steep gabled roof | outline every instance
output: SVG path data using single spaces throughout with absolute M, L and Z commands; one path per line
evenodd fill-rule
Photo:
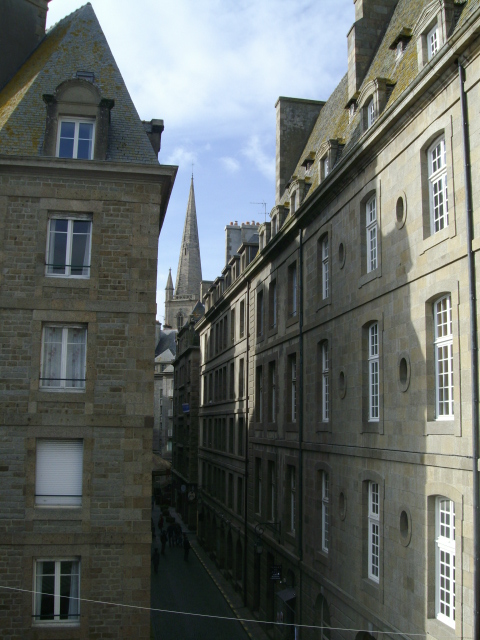
M 176 340 L 177 330 L 161 330 L 159 339 L 155 349 L 155 356 L 157 357 L 169 350 L 174 357 L 176 353 Z
M 95 75 L 94 83 L 99 89 L 103 97 L 115 100 L 115 105 L 111 112 L 107 161 L 149 164 L 158 165 L 158 161 L 91 5 L 87 4 L 63 19 L 47 32 L 46 36 L 21 68 L 0 93 L 0 153 L 5 155 L 37 156 L 42 154 L 46 117 L 46 108 L 42 98 L 43 94 L 53 94 L 60 83 L 76 77 L 77 71 L 92 71 Z
M 419 72 L 416 39 L 412 37 L 401 58 L 397 60 L 394 50 L 389 47 L 403 29 L 413 29 L 420 15 L 431 0 L 399 0 L 385 33 L 359 90 L 360 95 L 370 83 L 379 78 L 387 79 L 392 87 L 384 111 L 405 91 Z M 329 98 L 320 112 L 311 134 L 297 165 L 294 174 L 300 177 L 305 172 L 301 164 L 307 156 L 314 154 L 329 140 L 337 140 L 342 148 L 341 155 L 337 156 L 337 161 L 351 149 L 362 135 L 361 114 L 359 110 L 350 122 L 348 112 L 345 107 L 349 98 L 347 74 L 345 75 Z M 459 29 L 469 16 L 480 4 L 480 0 L 456 0 L 459 15 L 455 30 Z M 319 171 L 314 171 L 311 178 L 311 187 L 307 193 L 307 199 L 319 184 Z M 281 198 L 281 202 L 290 199 L 286 191 Z

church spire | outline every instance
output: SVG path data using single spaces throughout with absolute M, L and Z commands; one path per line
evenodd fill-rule
M 172 277 L 171 274 L 171 269 L 170 267 L 165 290 L 166 290 L 165 294 L 165 298 L 166 300 L 170 300 L 173 298 L 173 294 L 174 290 Z
M 184 227 L 176 280 L 175 297 L 184 296 L 193 296 L 198 299 L 200 292 L 200 285 L 202 278 L 200 252 L 196 212 L 193 178 L 192 173 L 191 184 Z

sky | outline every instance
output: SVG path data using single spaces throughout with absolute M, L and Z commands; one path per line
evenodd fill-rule
M 354 21 L 354 0 L 135 0 L 90 0 L 94 9 L 141 119 L 163 118 L 165 127 L 159 159 L 161 163 L 178 165 L 179 169 L 159 239 L 157 293 L 157 317 L 163 324 L 165 288 L 169 267 L 175 280 L 191 177 L 193 169 L 203 280 L 215 280 L 225 265 L 225 225 L 232 221 L 264 221 L 275 204 L 275 104 L 279 96 L 326 100 L 347 70 L 347 34 Z M 84 0 L 51 0 L 47 17 L 47 28 L 84 4 Z

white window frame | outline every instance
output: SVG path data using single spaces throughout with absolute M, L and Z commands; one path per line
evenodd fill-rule
M 330 365 L 329 358 L 329 346 L 328 341 L 324 341 L 321 345 L 321 354 L 322 376 L 322 422 L 329 422 L 330 397 L 329 388 Z
M 429 189 L 430 217 L 431 234 L 434 234 L 449 226 L 448 203 L 447 170 L 445 136 L 441 136 L 432 144 L 428 150 L 428 167 Z
M 74 626 L 79 624 L 81 611 L 80 602 L 81 570 L 81 561 L 79 557 L 73 558 L 44 558 L 36 559 L 34 563 L 34 578 L 33 589 L 34 593 L 33 604 L 33 622 L 35 626 L 45 626 L 49 625 L 62 626 Z M 76 612 L 71 614 L 74 619 L 68 619 L 60 618 L 61 612 L 61 602 L 65 599 L 60 597 L 61 593 L 61 570 L 63 562 L 71 562 L 77 564 L 77 572 L 75 575 L 77 579 L 76 588 L 76 595 L 71 598 L 77 601 Z M 53 591 L 54 605 L 54 619 L 48 619 L 40 620 L 42 584 L 41 583 L 41 575 L 45 575 L 39 573 L 41 562 L 54 562 L 54 587 Z
M 40 377 L 40 388 L 51 391 L 85 391 L 87 338 L 87 327 L 84 325 L 78 325 L 74 324 L 64 325 L 50 323 L 43 326 L 42 341 Z M 83 377 L 66 379 L 67 372 L 69 349 L 69 343 L 68 338 L 70 330 L 77 330 L 82 332 L 84 336 L 84 351 L 81 366 Z M 46 377 L 47 369 L 47 344 L 55 344 L 52 342 L 46 343 L 46 336 L 49 329 L 62 329 L 61 342 L 57 342 L 56 344 L 61 344 L 60 365 L 60 374 L 59 378 Z M 49 382 L 59 382 L 56 386 L 49 384 Z
M 451 420 L 454 416 L 454 385 L 453 362 L 453 333 L 452 310 L 451 295 L 446 295 L 435 301 L 433 305 L 434 323 L 435 380 L 435 415 L 437 420 Z
M 328 298 L 330 294 L 330 284 L 329 261 L 329 241 L 328 234 L 325 234 L 321 241 L 322 261 L 322 301 Z
M 427 46 L 427 58 L 429 62 L 437 53 L 440 47 L 440 35 L 438 23 L 436 22 L 434 26 L 429 30 L 426 36 Z
M 329 550 L 330 532 L 330 521 L 329 498 L 329 473 L 323 470 L 322 475 L 322 506 L 321 523 L 322 545 L 322 551 L 327 554 Z
M 435 549 L 436 553 L 435 568 L 435 603 L 436 619 L 455 629 L 455 503 L 444 496 L 437 496 L 435 508 L 436 515 L 435 538 Z
M 373 195 L 367 202 L 365 206 L 366 226 L 366 242 L 367 264 L 367 274 L 377 269 L 378 265 L 378 232 L 377 209 L 376 195 Z
M 370 101 L 368 103 L 366 107 L 367 113 L 367 128 L 370 128 L 374 123 L 376 119 L 376 114 L 374 98 L 372 97 Z
M 368 328 L 368 389 L 369 407 L 368 418 L 369 422 L 379 422 L 379 404 L 380 396 L 379 392 L 380 374 L 379 347 L 379 327 L 378 323 L 373 323 Z
M 289 524 L 290 528 L 290 533 L 294 534 L 295 532 L 296 503 L 296 480 L 295 475 L 296 471 L 294 466 L 290 465 L 289 481 L 290 485 L 289 497 L 290 501 L 290 520 Z
M 59 440 L 58 439 L 37 439 L 36 446 L 36 454 L 35 505 L 41 507 L 78 507 L 82 506 L 83 484 L 83 440 L 79 439 Z
M 379 583 L 380 575 L 380 495 L 379 484 L 375 482 L 369 481 L 368 486 L 368 578 L 374 582 Z
M 49 277 L 75 278 L 86 279 L 90 278 L 91 254 L 92 230 L 92 221 L 90 217 L 76 216 L 71 216 L 63 214 L 50 217 L 48 226 L 46 256 L 45 275 Z M 80 274 L 72 273 L 72 256 L 74 245 L 74 239 L 76 235 L 87 235 L 85 234 L 74 234 L 74 227 L 76 222 L 83 222 L 89 224 L 88 236 L 85 249 L 85 264 L 81 267 L 85 273 Z M 54 256 L 54 238 L 56 234 L 65 233 L 60 231 L 54 231 L 52 228 L 52 223 L 59 220 L 63 220 L 67 221 L 65 265 L 58 265 L 57 268 L 61 266 L 65 269 L 63 273 L 54 273 L 55 265 L 53 264 Z
M 82 160 L 92 160 L 94 156 L 95 140 L 95 119 L 89 118 L 81 118 L 61 117 L 58 121 L 58 128 L 56 150 L 56 157 L 60 157 L 60 147 L 62 123 L 67 122 L 73 122 L 75 126 L 74 133 L 74 139 L 73 156 L 62 156 L 62 159 L 78 159 L 78 154 L 79 128 L 80 124 L 92 124 L 92 135 L 90 149 L 88 158 L 79 158 Z

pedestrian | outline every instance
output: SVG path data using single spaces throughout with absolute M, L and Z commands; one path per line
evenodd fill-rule
M 184 561 L 188 561 L 189 549 L 190 551 L 191 546 L 186 533 L 184 533 L 183 541 L 184 555 Z
M 169 546 L 170 548 L 173 547 L 174 537 L 174 528 L 172 523 L 169 523 L 169 524 L 167 528 L 167 534 Z
M 167 540 L 167 536 L 166 532 L 162 530 L 160 538 L 161 544 L 161 555 L 164 555 L 165 557 L 165 547 Z
M 182 529 L 180 524 L 178 523 L 176 523 L 175 528 L 175 534 L 176 542 L 176 546 L 181 546 L 182 542 Z
M 163 529 L 164 520 L 163 515 L 161 515 L 158 521 L 158 526 L 160 531 L 164 530 Z
M 159 573 L 158 572 L 159 560 L 160 558 L 159 553 L 157 548 L 155 547 L 152 557 L 152 562 L 154 569 L 155 574 Z

